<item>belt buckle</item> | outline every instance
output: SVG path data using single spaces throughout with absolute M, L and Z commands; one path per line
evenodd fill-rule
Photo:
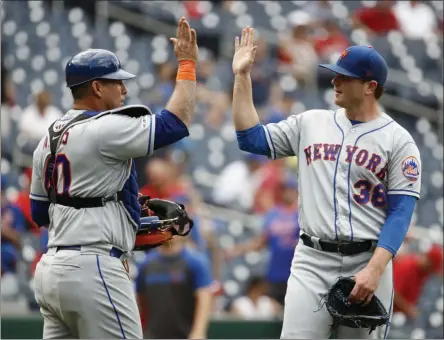
M 344 256 L 348 255 L 342 252 L 341 251 L 341 245 L 347 245 L 347 242 L 339 241 L 337 245 L 337 250 L 340 255 Z

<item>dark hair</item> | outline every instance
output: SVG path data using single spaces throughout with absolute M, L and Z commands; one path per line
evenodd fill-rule
M 375 94 L 374 92 L 375 97 L 377 100 L 381 98 L 380 97 L 384 94 L 384 88 L 383 86 L 378 84 L 375 90 Z
M 384 87 L 382 85 L 378 84 L 377 83 L 377 87 L 375 89 L 374 96 L 378 101 L 383 94 L 384 92 Z M 364 83 L 372 80 L 369 80 L 361 79 L 362 83 Z
M 77 100 L 85 98 L 86 96 L 90 94 L 92 89 L 91 86 L 92 82 L 91 81 L 72 87 L 71 89 L 72 95 L 74 100 Z
M 252 276 L 248 282 L 246 289 L 247 293 L 251 291 L 254 288 L 266 282 L 264 278 L 260 276 Z

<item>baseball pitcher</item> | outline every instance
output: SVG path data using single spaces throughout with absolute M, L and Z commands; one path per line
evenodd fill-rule
M 149 108 L 141 105 L 123 106 L 127 91 L 123 81 L 136 76 L 122 69 L 119 59 L 109 50 L 92 49 L 80 53 L 69 59 L 65 70 L 67 86 L 71 89 L 74 100 L 73 108 L 53 124 L 34 152 L 31 191 L 30 195 L 33 220 L 41 227 L 49 227 L 48 251 L 38 263 L 35 274 L 35 296 L 44 319 L 43 338 L 142 338 L 141 322 L 133 288 L 125 263 L 136 245 L 139 250 L 144 245 L 136 240 L 145 221 L 153 217 L 141 218 L 142 210 L 154 211 L 168 219 L 172 216 L 167 207 L 157 201 L 143 200 L 143 208 L 139 203 L 138 188 L 133 158 L 151 155 L 153 151 L 188 136 L 188 127 L 193 117 L 196 97 L 196 84 L 195 65 L 198 58 L 196 33 L 182 17 L 178 24 L 176 37 L 171 39 L 179 65 L 174 92 L 164 110 L 154 115 Z M 175 221 L 183 217 L 182 213 L 173 217 Z M 162 244 L 162 235 L 156 239 Z M 141 240 L 146 239 L 146 235 L 141 235 Z
M 299 204 L 300 242 L 296 247 L 286 294 L 282 338 L 367 338 L 369 329 L 339 326 L 332 329 L 333 319 L 327 309 L 321 305 L 322 298 L 339 277 L 351 277 L 354 281 L 353 288 L 346 298 L 347 303 L 367 305 L 375 295 L 391 315 L 393 297 L 392 260 L 406 235 L 416 202 L 420 198 L 421 167 L 419 150 L 410 134 L 385 113 L 379 110 L 378 100 L 383 93 L 388 71 L 386 61 L 370 46 L 352 46 L 345 50 L 335 64 L 321 66 L 334 72 L 332 83 L 335 93 L 334 101 L 339 110 L 310 110 L 287 118 L 275 124 L 261 125 L 253 103 L 250 72 L 254 62 L 255 51 L 253 29 L 248 27 L 242 31 L 241 39 L 235 38 L 235 52 L 232 65 L 235 76 L 233 106 L 234 122 L 240 149 L 275 159 L 295 155 L 299 157 L 298 179 L 300 195 Z M 379 338 L 387 337 L 389 321 L 370 334 Z

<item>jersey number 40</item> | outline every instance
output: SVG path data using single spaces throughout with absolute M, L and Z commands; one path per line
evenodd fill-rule
M 71 170 L 70 163 L 66 155 L 64 153 L 56 155 L 53 172 L 48 168 L 49 156 L 46 160 L 45 165 L 45 187 L 48 191 L 50 184 L 51 178 L 56 187 L 57 194 L 68 195 L 70 190 L 71 184 Z M 58 187 L 59 180 L 63 180 L 62 192 L 59 192 Z

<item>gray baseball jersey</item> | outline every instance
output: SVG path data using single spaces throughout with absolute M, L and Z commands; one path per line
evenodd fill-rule
M 48 249 L 37 265 L 35 273 L 35 297 L 44 318 L 43 338 L 142 338 L 142 330 L 139 313 L 131 280 L 121 258 L 110 256 L 112 247 L 128 252 L 133 249 L 140 213 L 137 198 L 138 190 L 132 158 L 152 154 L 154 147 L 155 116 L 145 106 L 128 106 L 105 112 L 71 110 L 53 124 L 52 129 L 62 135 L 50 136 L 49 132 L 40 142 L 34 153 L 32 178 L 30 198 L 34 200 L 48 201 L 47 193 L 51 176 L 59 195 L 67 194 L 73 197 L 110 197 L 122 191 L 122 200 L 109 201 L 103 206 L 78 209 L 58 204 L 51 204 L 48 211 L 50 219 Z M 57 144 L 53 176 L 48 169 L 48 160 L 51 152 L 49 138 L 55 138 Z M 63 132 L 67 124 L 80 114 L 88 117 L 83 120 L 76 121 Z M 59 246 L 80 246 L 74 251 Z
M 381 229 L 386 219 L 387 195 L 394 194 L 410 195 L 420 198 L 420 158 L 418 149 L 409 133 L 385 113 L 376 119 L 365 123 L 352 124 L 345 114 L 345 109 L 335 111 L 323 110 L 310 110 L 298 115 L 293 115 L 276 124 L 268 124 L 264 128 L 273 159 L 289 156 L 299 156 L 298 173 L 300 221 L 301 231 L 311 236 L 313 241 L 317 238 L 329 240 L 378 240 Z M 308 247 L 300 243 L 296 248 L 287 287 L 283 324 L 281 338 L 297 339 L 327 338 L 331 336 L 331 317 L 325 308 L 318 309 L 323 295 L 340 276 L 354 276 L 370 262 L 372 252 L 366 252 L 353 256 L 343 256 L 338 253 L 331 253 Z M 393 292 L 392 263 L 388 262 L 375 294 L 391 315 L 393 307 Z M 356 329 L 339 326 L 333 338 L 386 338 L 390 327 L 388 323 L 369 335 L 367 329 Z
M 140 106 L 147 114 L 137 118 L 118 114 L 94 115 L 90 118 L 76 123 L 64 133 L 58 146 L 55 164 L 57 192 L 82 197 L 110 196 L 121 190 L 130 177 L 132 166 L 132 158 L 144 156 L 152 154 L 154 146 L 155 116 L 150 114 L 148 108 Z M 50 218 L 48 247 L 68 245 L 85 245 L 95 243 L 109 244 L 128 252 L 133 249 L 137 226 L 122 202 L 112 201 L 102 207 L 82 209 L 51 204 L 49 211 Z M 50 149 L 47 135 L 41 140 L 34 153 L 30 198 L 36 200 L 48 201 L 47 192 L 48 174 L 46 174 L 46 167 Z M 59 130 L 84 110 L 71 110 L 54 124 L 54 130 Z
M 297 115 L 293 115 L 278 123 L 269 124 L 264 127 L 273 159 L 289 156 L 299 156 L 298 169 L 300 223 L 301 229 L 308 234 L 324 239 L 361 240 L 378 240 L 380 231 L 386 217 L 387 195 L 394 194 L 411 195 L 420 198 L 421 170 L 419 150 L 410 134 L 385 113 L 376 119 L 368 122 L 353 125 L 346 116 L 344 108 L 336 111 L 324 110 L 310 110 Z

